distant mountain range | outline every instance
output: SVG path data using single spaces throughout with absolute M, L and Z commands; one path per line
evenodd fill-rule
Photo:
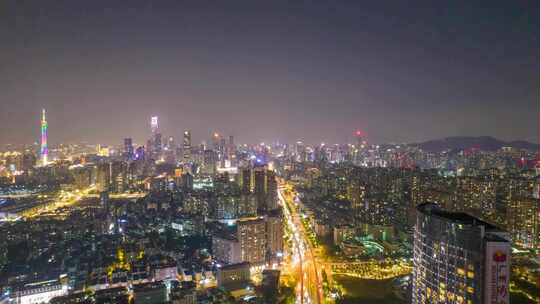
M 440 152 L 446 150 L 461 150 L 473 148 L 485 151 L 494 151 L 499 149 L 502 147 L 510 147 L 535 151 L 540 151 L 540 144 L 531 143 L 526 141 L 512 141 L 506 142 L 489 136 L 467 137 L 455 136 L 457 137 L 448 137 L 443 139 L 431 140 L 420 143 L 412 144 L 413 146 L 417 146 L 423 150 L 433 152 Z

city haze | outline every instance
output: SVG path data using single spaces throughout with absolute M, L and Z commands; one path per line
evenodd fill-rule
M 415 4 L 381 1 L 376 4 L 314 1 L 302 2 L 277 1 L 273 3 L 192 1 L 132 1 L 120 3 L 105 1 L 10 1 L 0 4 L 1 71 L 0 76 L 0 143 L 30 143 L 39 141 L 39 119 L 42 107 L 48 110 L 50 143 L 81 141 L 117 143 L 119 138 L 130 137 L 143 144 L 149 133 L 149 116 L 159 115 L 162 133 L 179 138 L 183 129 L 191 129 L 196 142 L 207 139 L 213 130 L 237 136 L 239 142 L 275 141 L 342 142 L 353 139 L 353 130 L 363 129 L 371 142 L 414 142 L 455 135 L 489 135 L 506 140 L 522 139 L 540 143 L 538 113 L 540 109 L 540 60 L 537 55 L 540 51 L 540 4 L 532 1 L 491 1 L 484 4 L 459 1 L 444 4 L 431 1 L 419 1 Z

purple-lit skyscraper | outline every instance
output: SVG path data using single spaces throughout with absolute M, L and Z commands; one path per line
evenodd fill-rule
M 158 132 L 158 127 L 159 129 L 158 122 L 158 117 L 156 116 L 152 116 L 151 119 L 151 128 L 152 134 L 154 134 Z
M 154 159 L 158 159 L 162 157 L 162 136 L 159 130 L 158 118 L 157 116 L 153 116 L 152 118 L 151 116 L 151 126 L 152 136 L 151 140 L 152 148 L 151 152 L 152 152 L 150 157 L 153 157 Z
M 48 136 L 48 124 L 46 120 L 46 113 L 45 109 L 42 110 L 41 129 L 41 150 L 40 154 L 41 154 L 42 165 L 44 166 L 48 164 L 48 146 L 47 142 Z

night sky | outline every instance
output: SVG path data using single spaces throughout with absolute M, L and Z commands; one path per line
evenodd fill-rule
M 242 143 L 279 140 L 335 143 L 350 140 L 354 129 L 363 129 L 371 142 L 410 142 L 456 135 L 490 135 L 505 139 L 524 139 L 540 143 L 540 1 L 492 1 L 185 1 L 37 1 L 7 0 L 0 3 L 0 143 L 30 143 L 39 139 L 39 119 L 41 108 L 45 107 L 49 114 L 49 135 L 51 143 L 83 141 L 120 144 L 123 137 L 133 137 L 140 143 L 150 135 L 149 116 L 159 115 L 163 134 L 179 136 L 184 129 L 191 128 L 196 142 L 207 138 L 212 130 L 234 135 Z

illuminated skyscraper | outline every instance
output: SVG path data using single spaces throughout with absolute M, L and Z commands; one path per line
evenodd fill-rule
M 183 136 L 183 160 L 186 164 L 187 163 L 191 162 L 191 134 L 189 130 L 185 130 Z
M 212 149 L 215 151 L 219 151 L 220 138 L 220 134 L 216 132 L 215 132 L 212 137 Z
M 203 166 L 202 171 L 206 174 L 212 175 L 216 173 L 216 164 L 218 160 L 218 154 L 213 150 L 204 150 L 203 155 Z
M 513 242 L 521 247 L 532 249 L 537 248 L 540 244 L 540 200 L 534 198 L 518 197 L 513 197 L 507 207 L 506 216 L 509 232 L 511 233 Z
M 510 243 L 507 239 L 508 234 L 468 214 L 445 211 L 435 204 L 431 203 L 424 203 L 417 206 L 417 220 L 414 233 L 413 276 L 412 303 L 509 303 L 510 251 Z
M 346 193 L 348 199 L 351 203 L 351 205 L 355 220 L 360 221 L 364 218 L 363 216 L 366 210 L 365 205 L 366 190 L 364 185 L 357 179 L 353 179 L 347 186 L 347 195 Z
M 252 177 L 251 168 L 247 167 L 245 167 L 239 169 L 238 182 L 242 193 L 247 194 L 251 193 L 252 182 L 251 181 Z
M 353 154 L 353 158 L 355 162 L 357 165 L 361 163 L 362 163 L 364 156 L 364 149 L 367 143 L 365 142 L 364 138 L 364 134 L 362 131 L 358 130 L 354 133 L 356 140 L 356 142 L 354 148 Z
M 272 210 L 278 209 L 277 200 L 277 183 L 274 171 L 268 170 L 268 166 L 264 165 L 265 166 L 255 166 L 251 172 L 252 176 L 251 175 L 252 190 L 255 195 L 257 202 L 257 208 L 259 212 L 264 212 Z M 243 171 L 240 175 L 244 175 Z M 240 176 L 243 178 L 245 176 Z M 245 183 L 244 181 L 241 182 Z
M 234 143 L 234 139 L 233 135 L 229 135 L 229 140 L 226 151 L 227 157 L 228 163 L 229 161 L 229 166 L 234 167 L 238 166 L 237 165 L 236 154 L 236 147 Z
M 225 150 L 226 144 L 226 140 L 223 136 L 220 140 L 219 149 L 219 153 L 220 167 L 223 168 L 225 167 L 225 163 L 226 155 Z
M 41 129 L 41 150 L 40 154 L 41 154 L 42 165 L 44 165 L 44 166 L 48 164 L 48 146 L 47 142 L 48 134 L 48 125 L 46 119 L 46 113 L 45 109 L 42 110 Z
M 245 262 L 249 262 L 254 265 L 260 265 L 264 264 L 266 257 L 266 221 L 262 218 L 258 218 L 256 219 L 245 219 L 237 222 L 237 234 L 236 238 L 240 244 L 241 261 Z
M 149 149 L 150 147 L 152 153 L 150 153 L 152 157 L 156 159 L 161 157 L 162 155 L 162 136 L 160 132 L 159 134 L 159 127 L 158 118 L 157 116 L 153 116 L 152 118 L 151 116 L 151 129 L 152 135 L 149 144 Z
M 105 192 L 109 192 L 111 187 L 111 168 L 110 163 L 99 163 L 96 168 L 96 190 L 100 193 Z
M 301 162 L 302 162 L 306 161 L 307 157 L 306 148 L 303 142 L 302 141 L 298 141 L 295 145 L 295 157 L 296 161 Z
M 161 157 L 162 155 L 162 137 L 161 133 L 154 133 L 153 142 L 154 145 L 153 150 L 154 156 L 156 159 Z
M 127 160 L 132 160 L 134 155 L 134 150 L 132 138 L 125 138 L 124 141 L 124 154 Z
M 363 144 L 364 139 L 364 135 L 362 131 L 360 130 L 356 130 L 355 133 L 356 143 L 357 147 L 361 147 Z
M 267 259 L 270 261 L 276 262 L 280 261 L 283 253 L 283 219 L 282 215 L 281 210 L 276 209 L 271 211 L 265 216 L 266 222 L 266 249 Z
M 152 134 L 154 134 L 158 132 L 158 118 L 157 116 L 153 116 L 152 118 L 151 116 L 151 128 Z

